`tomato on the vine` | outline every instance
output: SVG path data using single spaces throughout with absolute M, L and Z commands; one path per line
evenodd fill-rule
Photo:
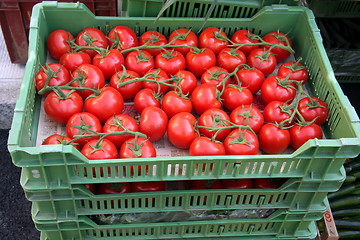
M 198 135 L 196 131 L 195 130 L 196 118 L 190 113 L 186 112 L 182 112 L 175 115 L 169 120 L 167 128 L 167 135 L 170 142 L 175 146 L 182 149 L 188 149 L 190 146 L 192 142 Z
M 191 99 L 193 107 L 197 114 L 201 115 L 202 113 L 211 108 L 221 108 L 221 103 L 219 100 L 219 95 L 218 97 L 219 92 L 215 86 L 211 84 L 207 83 L 199 85 L 195 88 L 191 95 Z
M 281 124 L 279 123 L 283 122 L 284 126 L 289 126 L 295 121 L 291 119 L 291 114 L 293 113 L 293 109 L 288 109 L 290 110 L 284 109 L 289 106 L 289 104 L 284 102 L 278 101 L 273 101 L 266 105 L 266 106 L 263 112 L 264 120 L 269 123 L 271 123 L 269 122 Z
M 62 144 L 66 144 L 71 141 L 71 138 L 64 136 L 63 136 L 59 134 L 53 134 L 49 136 L 42 142 L 42 145 L 53 145 Z M 78 145 L 74 144 L 70 144 L 73 146 L 78 150 L 80 150 L 79 149 Z
M 215 139 L 218 141 L 222 141 L 228 134 L 231 130 L 230 128 L 219 130 L 216 129 L 230 126 L 230 118 L 226 112 L 220 109 L 216 108 L 210 108 L 201 114 L 198 120 L 198 129 L 200 133 L 201 134 L 209 138 L 212 138 L 216 133 L 216 135 Z M 214 128 L 212 129 L 206 129 L 208 128 Z M 202 128 L 205 127 L 207 128 Z
M 153 142 L 160 140 L 165 134 L 166 132 L 168 121 L 168 117 L 164 111 L 160 108 L 152 106 L 151 106 L 144 108 L 141 114 L 141 118 L 139 126 L 140 133 L 141 132 L 147 135 L 149 139 Z
M 140 51 L 133 51 L 129 53 L 128 54 L 125 59 L 125 65 L 126 69 L 131 70 L 137 73 L 140 77 L 144 76 L 146 72 L 155 67 L 155 63 L 152 55 L 147 51 L 143 50 L 138 50 Z
M 71 47 L 69 43 L 70 40 L 71 42 L 74 38 L 72 34 L 62 29 L 58 29 L 50 33 L 47 40 L 47 48 L 51 56 L 56 59 L 60 59 L 60 58 L 63 54 L 71 52 Z
M 305 121 L 309 122 L 313 121 L 316 117 L 315 124 L 320 125 L 324 124 L 327 119 L 329 114 L 329 110 L 325 102 L 320 99 L 316 97 L 311 97 L 311 101 L 307 96 L 299 101 L 298 110 L 305 120 Z
M 193 91 L 197 86 L 197 80 L 195 76 L 192 72 L 185 70 L 181 70 L 175 74 L 175 77 L 178 79 L 172 82 L 173 85 L 177 85 L 181 90 L 184 95 L 187 95 L 192 93 Z M 174 87 L 169 88 L 172 90 L 173 90 L 177 89 Z
M 191 181 L 191 189 L 223 189 L 222 181 L 218 180 L 195 180 Z M 204 200 L 205 202 L 205 199 Z
M 270 75 L 275 69 L 277 64 L 277 60 L 276 58 L 270 50 L 266 50 L 265 48 L 259 48 L 252 50 L 247 57 L 247 63 L 250 67 L 254 67 L 261 71 L 266 76 Z
M 103 53 L 99 53 L 94 56 L 92 60 L 93 65 L 97 66 L 104 74 L 106 80 L 110 79 L 116 72 L 118 70 L 122 69 L 122 65 L 124 64 L 124 58 L 120 51 L 116 49 L 110 49 L 112 50 L 107 50 Z
M 221 67 L 225 69 L 230 73 L 232 73 L 238 66 L 246 63 L 246 57 L 244 53 L 238 49 L 230 48 L 224 48 L 218 53 L 217 58 L 217 66 Z
M 305 84 L 308 78 L 308 74 L 307 70 L 299 61 L 293 62 L 289 62 L 285 63 L 280 66 L 277 74 L 279 75 L 277 76 L 287 77 L 290 73 L 289 79 L 293 80 L 300 81 L 303 83 L 301 84 Z
M 161 106 L 159 99 L 160 96 L 155 93 L 154 90 L 147 88 L 140 90 L 135 96 L 134 100 L 134 104 L 136 111 L 140 114 L 142 113 L 143 109 L 144 109 L 149 106 L 154 106 L 160 108 Z
M 198 47 L 198 39 L 195 33 L 188 29 L 182 28 L 181 28 L 172 32 L 169 37 L 169 43 L 172 45 L 184 45 L 184 47 L 178 47 L 172 48 L 176 51 L 180 51 L 178 52 L 182 53 L 184 57 L 189 52 L 191 48 L 190 47 Z M 185 47 L 185 46 L 189 46 L 189 47 Z
M 157 81 L 158 82 L 162 82 L 168 84 L 170 84 L 168 80 L 169 78 L 166 72 L 163 70 L 159 68 L 160 69 L 151 69 L 144 75 L 146 75 L 148 79 Z M 145 80 L 142 84 L 142 86 L 144 89 L 148 88 L 153 90 L 157 93 L 164 94 L 166 93 L 169 87 L 169 86 L 163 84 L 159 84 L 154 82 L 146 81 Z
M 218 28 L 214 27 L 209 27 L 205 29 L 204 29 L 199 36 L 199 47 L 202 48 L 208 48 L 212 50 L 215 54 L 216 56 L 224 47 L 225 49 L 228 45 L 228 39 L 225 33 Z
M 252 92 L 248 89 L 230 84 L 228 85 L 227 85 L 222 95 L 223 103 L 223 105 L 227 110 L 232 111 L 236 108 L 243 105 L 250 105 L 253 101 L 253 97 Z
M 50 76 L 50 78 L 48 82 L 48 86 L 59 86 L 67 84 L 70 80 L 70 74 L 68 70 L 63 66 L 57 63 L 50 63 L 52 64 L 47 64 L 41 67 L 41 68 L 35 77 L 36 87 L 39 92 L 44 87 L 47 80 Z M 49 94 L 50 93 L 45 93 L 45 95 Z
M 120 51 L 123 50 L 138 46 L 138 39 L 134 31 L 130 28 L 126 26 L 121 26 L 121 25 L 113 28 L 108 35 L 108 39 L 109 45 L 112 49 L 114 43 L 116 46 Z M 128 53 L 123 54 L 126 56 L 127 54 Z
M 85 64 L 91 64 L 91 59 L 89 55 L 85 53 L 81 52 L 69 52 L 71 53 L 66 53 L 61 56 L 59 62 L 62 65 L 69 71 L 72 72 L 76 70 L 80 65 Z
M 77 37 L 75 43 L 80 46 L 93 47 L 93 44 L 94 45 L 99 48 L 106 49 L 108 46 L 108 41 L 104 33 L 100 30 L 95 28 L 89 27 L 84 29 L 77 35 Z M 88 49 L 83 49 L 79 50 L 86 53 L 92 58 L 97 54 L 96 50 L 92 49 Z
M 185 58 L 180 52 L 176 51 L 172 50 L 174 51 L 166 52 L 160 52 L 155 58 L 155 67 L 161 69 L 166 72 L 169 76 L 176 74 L 177 72 L 181 70 L 185 70 L 186 66 L 186 62 Z
M 266 123 L 260 130 L 260 131 L 258 135 L 259 139 L 260 147 L 261 150 L 268 154 L 278 154 L 284 152 L 288 147 L 290 143 L 290 133 L 288 129 L 283 129 L 272 123 Z
M 100 183 L 98 186 L 98 194 L 112 194 L 127 193 L 131 192 L 131 184 L 127 182 L 122 182 L 120 183 Z
M 214 52 L 209 48 L 202 48 L 195 50 L 191 49 L 187 54 L 185 60 L 186 58 L 186 62 L 187 70 L 188 70 L 193 73 L 196 77 L 201 77 L 202 74 L 208 69 L 216 65 L 216 56 Z
M 259 43 L 258 36 L 252 33 L 248 30 L 244 29 L 240 30 L 239 30 L 232 35 L 231 40 L 233 42 L 236 44 L 244 44 L 255 43 Z M 238 49 L 243 52 L 246 56 L 254 49 L 260 48 L 259 47 L 259 45 L 250 45 L 246 46 L 243 46 Z
M 202 84 L 207 83 L 214 85 L 220 92 L 223 88 L 223 87 L 231 83 L 231 79 L 228 75 L 228 71 L 224 68 L 223 68 L 215 66 L 206 70 L 201 76 L 201 82 Z
M 148 32 L 144 32 L 139 38 L 139 44 L 140 46 L 144 45 L 149 46 L 161 46 L 167 44 L 168 42 L 165 36 L 159 32 L 155 31 L 146 31 Z M 160 48 L 153 48 L 149 49 L 146 49 L 146 52 L 147 51 L 154 57 L 160 53 L 162 49 Z
M 234 77 L 234 81 L 237 85 L 240 81 L 241 82 L 241 86 L 247 88 L 253 93 L 251 94 L 255 94 L 260 90 L 263 83 L 265 79 L 265 75 L 259 70 L 253 67 L 251 67 L 247 65 L 244 66 L 244 67 L 240 69 L 236 72 L 236 76 Z
M 243 105 L 238 107 L 231 112 L 230 117 L 230 121 L 237 125 L 250 126 L 250 127 L 255 133 L 259 132 L 264 123 L 264 119 L 263 115 L 260 110 L 253 105 L 249 105 Z
M 111 78 L 110 81 L 110 86 L 111 86 L 121 93 L 122 97 L 126 100 L 133 99 L 137 93 L 141 90 L 142 86 L 142 82 L 140 81 L 139 81 L 124 85 L 125 86 L 118 87 L 120 83 L 123 83 L 131 80 L 140 77 L 136 72 L 130 70 L 126 70 L 124 67 L 124 70 L 117 71 Z
M 226 155 L 225 147 L 224 147 L 223 143 L 218 141 L 214 141 L 206 137 L 202 136 L 195 138 L 191 144 L 189 150 L 189 155 L 192 156 L 201 156 L 220 155 Z
M 306 142 L 311 139 L 322 139 L 323 134 L 320 126 L 315 123 L 311 123 L 313 124 L 302 126 L 296 124 L 290 128 L 290 138 L 291 138 L 290 142 L 291 146 L 295 149 L 297 149 L 303 145 Z
M 192 110 L 192 104 L 190 99 L 184 96 L 182 96 L 176 93 L 176 91 L 168 91 L 164 96 L 162 102 L 162 108 L 165 112 L 167 115 L 169 119 L 178 113 L 183 112 L 191 112 Z
M 277 187 L 274 183 L 264 178 L 258 178 L 254 179 L 254 187 L 257 189 L 276 189 Z
M 289 46 L 292 47 L 292 43 L 290 39 L 287 35 L 283 33 L 278 31 L 279 32 L 271 32 L 265 35 L 263 38 L 264 41 L 273 44 L 278 44 L 284 46 L 288 46 L 288 42 L 289 44 Z M 284 49 L 282 49 L 278 47 L 272 47 L 271 50 L 274 55 L 275 53 L 275 56 L 278 62 L 281 62 L 285 60 L 290 54 L 290 52 Z M 269 47 L 271 46 L 267 45 L 262 46 L 267 50 L 271 48 Z
M 291 80 L 286 77 L 276 76 L 271 76 L 267 78 L 266 78 L 261 87 L 261 97 L 264 103 L 267 104 L 273 101 L 279 101 L 284 102 L 291 101 L 295 98 L 297 90 L 296 91 L 296 86 Z
M 255 155 L 258 153 L 259 149 L 259 142 L 257 137 L 255 134 L 248 130 L 244 129 L 239 130 L 239 127 L 231 132 L 227 135 L 224 141 L 224 145 L 226 150 L 227 155 Z

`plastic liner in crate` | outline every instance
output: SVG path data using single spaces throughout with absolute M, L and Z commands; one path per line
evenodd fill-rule
M 246 18 L 251 17 L 257 13 L 263 6 L 267 6 L 273 4 L 279 4 L 298 5 L 301 0 L 223 0 L 219 0 L 212 11 L 210 17 L 217 18 Z M 214 0 L 178 0 L 172 4 L 163 12 L 162 17 L 205 17 L 208 13 Z M 124 0 L 122 3 L 122 16 L 139 17 L 156 17 L 164 5 L 167 0 Z
M 124 238 L 129 239 L 162 239 L 193 238 L 201 239 L 235 237 L 238 239 L 314 239 L 317 233 L 316 227 L 314 221 L 318 216 L 308 212 L 300 213 L 289 213 L 284 210 L 279 210 L 263 218 L 259 218 L 254 215 L 249 216 L 246 218 L 229 218 L 214 220 L 200 220 L 175 222 L 139 223 L 130 223 L 126 224 L 122 223 L 105 224 L 101 221 L 97 223 L 93 220 L 86 216 L 82 216 L 79 220 L 73 221 L 40 221 L 34 220 L 36 228 L 41 232 L 41 239 L 45 239 L 49 240 L 56 239 L 120 239 Z M 36 208 L 33 207 L 32 211 L 36 213 Z
M 283 32 L 287 32 L 293 43 L 296 57 L 302 56 L 310 76 L 306 86 L 312 94 L 324 100 L 329 108 L 329 117 L 323 128 L 326 139 L 312 139 L 292 153 L 271 155 L 237 156 L 169 157 L 120 160 L 120 159 L 90 161 L 72 146 L 36 146 L 37 130 L 39 125 L 40 97 L 36 92 L 34 77 L 40 66 L 46 62 L 46 38 L 54 29 L 63 28 L 74 34 L 86 27 L 96 27 L 105 32 L 118 25 L 125 25 L 131 27 L 139 35 L 148 30 L 155 29 L 167 35 L 179 27 L 192 28 L 196 33 L 203 24 L 203 19 L 163 18 L 155 25 L 154 18 L 126 18 L 96 17 L 82 4 L 43 2 L 34 8 L 31 22 L 29 59 L 25 71 L 19 99 L 15 108 L 12 128 L 9 135 L 8 148 L 15 165 L 24 168 L 24 175 L 26 186 L 40 185 L 44 189 L 60 186 L 69 188 L 73 184 L 131 181 L 166 181 L 204 179 L 247 178 L 281 178 L 298 177 L 306 179 L 325 178 L 338 173 L 345 159 L 356 157 L 360 151 L 360 124 L 358 116 L 337 82 L 323 46 L 320 34 L 311 11 L 304 7 L 292 7 L 276 5 L 265 7 L 252 18 L 236 19 L 209 19 L 204 27 L 213 26 L 220 27 L 229 35 L 242 28 L 247 28 L 259 35 L 278 29 Z M 110 169 L 101 175 L 100 168 Z M 134 175 L 131 174 L 131 166 L 134 166 Z M 139 172 L 137 166 L 143 166 Z M 147 164 L 150 171 L 145 171 Z M 199 170 L 199 166 L 203 166 L 203 170 Z
M 309 8 L 313 11 L 315 16 L 317 17 L 336 18 L 359 18 L 360 16 L 360 1 L 358 0 L 336 0 L 332 1 L 324 0 L 306 0 L 307 3 Z

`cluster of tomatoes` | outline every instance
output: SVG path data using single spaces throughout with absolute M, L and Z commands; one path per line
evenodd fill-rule
M 46 95 L 44 109 L 49 118 L 57 122 L 65 124 L 67 136 L 51 135 L 43 144 L 57 144 L 62 143 L 73 144 L 89 159 L 106 159 L 148 157 L 156 157 L 156 151 L 152 143 L 162 139 L 165 135 L 174 146 L 183 149 L 189 149 L 189 155 L 255 155 L 262 151 L 269 154 L 281 153 L 291 146 L 296 149 L 309 139 L 322 138 L 321 124 L 325 122 L 328 115 L 328 108 L 322 100 L 309 96 L 302 86 L 308 79 L 307 69 L 298 62 L 284 62 L 293 51 L 291 41 L 287 35 L 278 31 L 269 33 L 262 38 L 246 30 L 239 30 L 229 38 L 221 29 L 210 27 L 202 31 L 198 36 L 189 29 L 179 29 L 171 33 L 169 40 L 158 31 L 147 31 L 138 38 L 132 30 L 125 26 L 117 26 L 106 36 L 100 29 L 86 28 L 75 37 L 65 30 L 56 30 L 49 35 L 47 42 L 49 54 L 60 62 L 43 65 L 36 77 L 36 84 L 39 94 Z M 122 112 L 126 101 L 132 101 L 140 119 Z M 259 94 L 266 107 L 262 110 L 255 106 L 254 100 Z M 269 76 L 280 62 L 281 65 L 276 75 Z

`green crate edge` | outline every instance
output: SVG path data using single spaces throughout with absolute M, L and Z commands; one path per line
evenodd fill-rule
M 329 72 L 328 77 L 332 85 L 330 85 L 342 99 L 342 103 L 348 123 L 352 128 L 347 130 L 352 132 L 352 138 L 331 139 L 310 141 L 295 153 L 300 153 L 299 155 L 293 154 L 289 156 L 295 159 L 298 158 L 311 147 L 318 147 L 320 150 L 323 145 L 331 144 L 327 147 L 333 148 L 331 153 L 330 151 L 331 158 L 335 158 L 337 161 L 336 167 L 340 168 L 345 159 L 349 157 L 354 157 L 359 154 L 359 120 L 353 108 L 346 97 L 343 94 L 339 86 L 335 84 L 335 79 L 330 65 L 326 56 L 325 51 L 321 45 L 321 38 L 317 32 L 316 34 L 316 24 L 312 29 L 317 36 L 314 41 L 319 41 L 318 45 L 320 51 L 324 57 L 325 69 Z M 24 112 L 26 109 L 26 104 L 23 104 L 30 90 L 29 87 L 29 83 L 25 82 L 30 80 L 25 77 L 22 86 L 22 91 L 28 92 L 24 96 L 20 96 L 19 100 L 15 109 L 14 119 L 8 142 L 9 151 L 12 153 L 14 164 L 21 167 L 28 167 L 32 164 L 26 163 L 27 159 L 18 159 L 15 155 L 20 152 L 34 156 L 38 158 L 40 153 L 56 152 L 64 155 L 67 154 L 79 156 L 79 161 L 74 163 L 65 163 L 66 167 L 73 164 L 78 164 L 82 161 L 87 162 L 81 154 L 69 146 L 46 147 L 42 146 L 40 148 L 32 147 L 19 147 L 20 128 L 24 116 Z M 31 72 L 32 62 L 35 61 L 34 51 L 36 44 L 33 40 L 31 51 L 32 55 L 29 59 L 29 63 L 26 68 L 26 73 Z M 56 6 L 63 6 L 66 8 L 82 9 L 84 5 L 78 4 L 59 4 Z M 32 30 L 34 36 L 31 36 L 34 38 L 38 29 L 38 22 L 35 16 L 34 18 Z M 278 8 L 273 6 L 272 8 L 268 7 L 264 8 L 264 12 L 274 9 L 286 10 L 290 11 L 290 7 L 284 9 L 284 7 Z M 284 155 L 274 155 L 270 156 L 262 156 L 261 158 L 275 158 L 284 159 Z M 291 9 L 291 11 L 304 11 L 304 9 L 296 7 Z M 141 177 L 137 177 L 138 181 L 146 181 L 151 180 L 151 178 L 145 179 Z M 307 12 L 309 21 L 314 19 L 311 13 Z M 151 162 L 156 160 L 152 159 L 143 159 L 143 164 L 148 161 Z M 210 159 L 207 157 L 198 157 L 199 161 Z M 346 151 L 344 153 L 338 150 L 342 147 L 346 147 Z M 201 176 L 199 179 L 210 178 L 214 176 Z M 42 5 L 38 5 L 36 14 L 38 14 Z M 235 158 L 238 160 L 245 158 L 241 156 Z M 229 178 L 238 176 L 220 176 Z M 107 179 L 111 181 L 120 180 L 118 179 Z M 46 6 L 52 6 L 48 2 Z M 258 156 L 252 157 L 255 159 L 259 158 Z M 186 175 L 187 180 L 191 178 Z M 45 181 L 45 185 L 50 184 Z M 157 159 L 156 161 L 160 161 L 162 159 Z M 45 163 L 42 167 L 46 167 Z M 171 180 L 175 180 L 178 178 L 174 178 Z M 64 166 L 64 163 L 59 164 Z

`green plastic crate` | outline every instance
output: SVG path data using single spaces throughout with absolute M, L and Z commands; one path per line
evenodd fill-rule
M 270 239 L 314 239 L 317 233 L 316 227 L 314 223 L 318 216 L 308 212 L 291 214 L 283 210 L 274 213 L 267 218 L 251 219 L 230 219 L 218 220 L 196 221 L 156 223 L 138 223 L 101 225 L 97 224 L 89 218 L 85 216 L 76 221 L 34 221 L 36 227 L 41 233 L 41 239 L 47 240 L 60 239 L 66 240 L 75 239 L 89 239 L 93 240 L 98 239 L 175 239 L 179 238 L 214 239 Z M 33 205 L 32 213 L 36 212 L 36 208 Z
M 330 1 L 326 0 L 306 0 L 308 6 L 313 12 L 316 17 L 337 18 L 359 18 L 360 16 L 360 1 L 358 0 L 334 0 Z
M 279 4 L 298 5 L 300 1 L 298 0 L 218 0 L 210 17 L 217 18 L 249 18 L 256 14 L 263 6 L 267 6 L 273 4 Z M 169 7 L 161 16 L 164 17 L 193 17 L 197 18 L 206 16 L 214 0 L 178 0 Z M 122 16 L 139 17 L 156 17 L 162 8 L 166 0 L 124 0 L 122 3 Z

